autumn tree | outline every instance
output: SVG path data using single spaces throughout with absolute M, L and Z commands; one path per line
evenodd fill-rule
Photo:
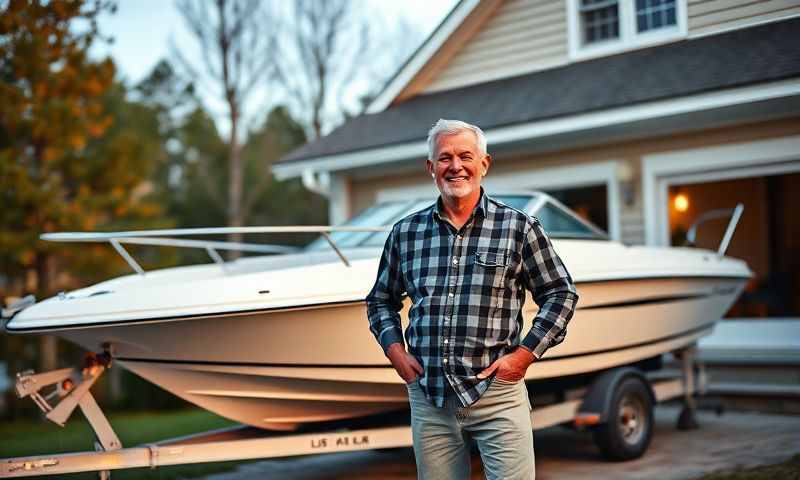
M 39 298 L 51 295 L 59 289 L 74 287 L 74 278 L 57 274 L 58 262 L 68 260 L 76 249 L 64 249 L 60 245 L 38 240 L 41 233 L 55 231 L 88 230 L 123 224 L 124 219 L 151 218 L 158 216 L 158 207 L 146 201 L 148 183 L 143 181 L 155 159 L 154 150 L 142 146 L 141 133 L 127 129 L 107 111 L 109 102 L 124 102 L 124 92 L 112 87 L 116 68 L 110 59 L 95 61 L 88 56 L 91 45 L 102 38 L 97 26 L 98 14 L 115 10 L 114 4 L 103 0 L 66 1 L 10 0 L 0 5 L 0 154 L 0 267 L 8 279 L 4 295 L 35 291 Z M 55 368 L 55 341 L 48 336 L 44 342 L 40 356 L 42 368 Z M 94 266 L 111 264 L 110 255 L 94 249 L 82 249 L 71 258 L 81 263 L 93 252 L 98 255 Z

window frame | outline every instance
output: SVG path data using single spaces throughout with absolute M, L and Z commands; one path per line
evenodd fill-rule
M 569 54 L 571 60 L 581 60 L 598 57 L 682 39 L 688 37 L 687 24 L 687 0 L 676 0 L 676 26 L 666 27 L 639 33 L 637 29 L 635 0 L 618 0 L 619 30 L 619 38 L 612 40 L 605 40 L 594 44 L 582 45 L 582 30 L 580 12 L 580 0 L 566 0 L 568 9 L 568 26 Z

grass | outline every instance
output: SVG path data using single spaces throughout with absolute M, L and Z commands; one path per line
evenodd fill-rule
M 0 423 L 0 458 L 40 455 L 94 450 L 92 429 L 79 413 L 75 413 L 63 429 L 45 420 L 25 420 Z M 199 409 L 159 412 L 114 413 L 109 415 L 109 420 L 124 446 L 129 447 L 136 446 L 141 444 L 233 425 L 230 421 Z M 169 467 L 161 467 L 155 470 L 145 469 L 120 470 L 112 472 L 113 479 L 172 479 L 193 477 L 231 470 L 236 466 L 235 462 L 214 463 Z M 63 476 L 58 478 L 81 479 L 94 479 L 98 477 L 93 472 Z
M 796 454 L 790 459 L 784 462 L 778 464 L 755 467 L 728 472 L 723 472 L 706 475 L 697 480 L 800 480 L 800 454 Z

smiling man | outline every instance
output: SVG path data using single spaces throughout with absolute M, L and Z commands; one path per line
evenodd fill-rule
M 535 477 L 530 403 L 524 380 L 526 369 L 549 348 L 563 341 L 578 298 L 570 276 L 537 219 L 490 198 L 480 185 L 491 165 L 483 132 L 478 127 L 457 120 L 439 120 L 429 132 L 427 169 L 441 194 L 433 206 L 412 214 L 395 224 L 387 239 L 374 287 L 367 298 L 370 329 L 408 389 L 414 447 L 419 479 L 467 479 L 470 474 L 470 441 L 476 441 L 488 479 L 531 479 Z M 540 308 L 529 331 L 522 332 L 522 308 L 527 288 Z M 409 324 L 404 339 L 399 315 L 404 295 L 410 296 Z

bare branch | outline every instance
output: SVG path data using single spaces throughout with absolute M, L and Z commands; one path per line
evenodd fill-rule
M 262 18 L 264 4 L 258 0 L 217 0 L 213 2 L 206 0 L 179 0 L 178 5 L 187 27 L 194 37 L 200 49 L 204 64 L 202 71 L 175 49 L 181 66 L 200 83 L 205 82 L 216 86 L 218 98 L 226 105 L 229 124 L 228 147 L 229 180 L 228 191 L 228 225 L 233 226 L 243 225 L 245 220 L 243 208 L 243 167 L 241 137 L 242 125 L 248 123 L 245 107 L 252 98 L 255 85 L 266 79 L 266 75 L 272 64 L 274 43 L 269 35 L 264 33 L 270 29 L 269 23 L 261 24 L 256 20 Z M 231 241 L 241 241 L 240 235 L 233 235 Z

